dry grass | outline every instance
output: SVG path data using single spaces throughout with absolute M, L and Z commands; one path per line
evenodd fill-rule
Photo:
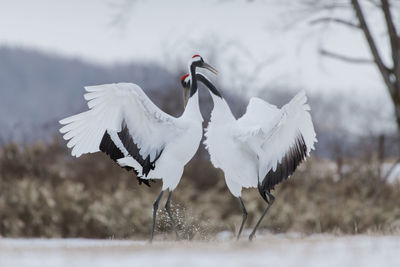
M 104 238 L 147 238 L 151 227 L 152 204 L 160 190 L 160 180 L 150 188 L 143 185 L 139 186 L 133 174 L 122 170 L 102 154 L 87 155 L 77 159 L 70 157 L 68 151 L 56 142 L 49 145 L 37 144 L 25 147 L 10 145 L 3 148 L 0 158 L 0 235 L 8 237 L 81 237 Z M 325 165 L 316 159 L 312 159 L 303 164 L 291 179 L 279 185 L 274 193 L 276 201 L 261 226 L 273 232 L 332 233 L 354 234 L 371 232 L 388 233 L 398 233 L 400 229 L 400 185 L 383 182 L 378 176 L 374 163 L 357 160 L 348 163 L 348 171 L 340 176 L 332 172 L 327 171 Z M 228 192 L 221 172 L 215 169 L 206 161 L 197 159 L 188 164 L 181 182 L 175 191 L 172 199 L 174 214 L 178 219 L 180 231 L 185 239 L 201 239 L 212 238 L 217 233 L 224 230 L 237 231 L 241 220 L 241 211 L 238 201 Z M 243 197 L 249 214 L 247 227 L 252 228 L 265 206 L 256 189 L 243 191 Z M 156 231 L 172 236 L 172 230 L 165 212 L 161 210 Z

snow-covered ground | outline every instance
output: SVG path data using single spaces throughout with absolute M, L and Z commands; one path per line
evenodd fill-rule
M 382 178 L 387 178 L 387 181 L 392 182 L 390 183 L 400 182 L 400 164 L 393 165 L 393 163 L 384 163 L 382 166 Z
M 361 266 L 365 267 L 370 266 L 400 266 L 400 236 L 377 236 L 373 235 L 345 236 L 317 235 L 305 237 L 298 235 L 265 235 L 250 243 L 245 240 L 237 242 L 231 240 L 187 242 L 189 241 L 169 242 L 156 241 L 151 245 L 146 241 L 72 239 L 0 239 L 0 267 L 7 267 L 54 267 L 63 266 L 67 267 L 108 266 L 128 267 L 139 266 L 188 266 L 192 267 L 203 266 L 233 267 L 238 266 L 291 266 L 295 267 L 304 266 L 310 267 L 315 266 Z

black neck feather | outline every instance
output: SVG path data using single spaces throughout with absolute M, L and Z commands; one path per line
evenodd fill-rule
M 196 79 L 197 79 L 201 82 L 207 87 L 208 87 L 211 92 L 215 95 L 221 98 L 222 98 L 221 94 L 220 93 L 216 88 L 211 82 L 210 80 L 209 80 L 203 75 L 199 73 L 196 74 Z
M 197 67 L 193 62 L 190 67 L 190 72 L 192 80 L 191 82 L 190 91 L 190 97 L 194 95 L 197 91 L 197 84 L 196 71 L 196 67 Z

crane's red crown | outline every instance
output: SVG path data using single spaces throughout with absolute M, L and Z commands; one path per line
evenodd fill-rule
M 186 74 L 182 76 L 181 79 L 182 83 L 189 75 L 190 74 Z
M 191 57 L 193 58 L 198 57 L 202 57 L 200 55 L 196 54 Z

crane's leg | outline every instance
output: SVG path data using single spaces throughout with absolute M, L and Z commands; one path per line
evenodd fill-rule
M 247 212 L 241 197 L 238 197 L 239 201 L 241 205 L 243 217 L 242 216 L 242 221 L 237 237 L 237 239 L 238 241 L 241 234 L 243 228 L 246 220 L 247 220 Z
M 274 202 L 275 198 L 271 193 L 267 192 L 265 193 L 268 195 L 269 201 L 268 205 L 258 221 L 252 232 L 249 237 L 249 240 L 252 241 L 259 226 L 264 217 Z
M 156 220 L 156 215 L 158 208 L 158 206 L 159 202 L 163 195 L 164 191 L 161 191 L 159 195 L 153 205 L 153 220 L 152 229 L 151 233 L 150 242 L 152 242 L 154 236 L 154 232 Z
M 171 213 L 170 208 L 170 202 L 172 194 L 172 191 L 169 192 L 169 193 L 165 207 L 165 208 L 167 211 L 168 215 L 170 219 L 174 230 L 176 235 L 176 238 L 178 241 L 179 237 L 176 225 Z

